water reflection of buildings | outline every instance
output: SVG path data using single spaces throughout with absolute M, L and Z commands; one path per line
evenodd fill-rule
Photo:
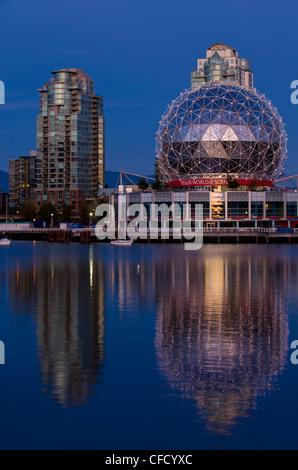
M 105 305 L 105 274 L 103 262 L 93 260 L 93 248 L 90 247 L 89 258 L 78 258 L 75 253 L 58 255 L 55 251 L 50 255 L 34 259 L 33 269 L 24 270 L 17 268 L 11 275 L 10 283 L 11 297 L 17 299 L 22 307 L 27 299 L 36 297 L 37 335 L 40 364 L 44 390 L 49 393 L 59 404 L 65 407 L 83 405 L 94 392 L 94 387 L 103 374 L 104 357 L 105 321 L 104 309 Z
M 171 388 L 184 397 L 194 400 L 199 413 L 203 417 L 210 432 L 227 433 L 256 407 L 258 398 L 274 389 L 285 364 L 288 351 L 288 319 L 285 300 L 297 290 L 298 270 L 296 261 L 286 256 L 274 256 L 274 247 L 268 247 L 266 255 L 260 256 L 260 247 L 216 247 L 212 245 L 197 253 L 185 253 L 176 247 L 159 247 L 137 251 L 112 251 L 101 261 L 93 259 L 93 248 L 72 247 L 71 252 L 60 250 L 56 244 L 52 252 L 36 258 L 30 268 L 16 266 L 16 270 L 10 273 L 11 299 L 15 299 L 22 309 L 28 304 L 28 312 L 36 315 L 38 346 L 44 388 L 61 406 L 72 406 L 84 404 L 95 390 L 95 384 L 102 378 L 105 355 L 105 290 L 107 290 L 109 309 L 113 308 L 122 316 L 141 315 L 144 309 L 157 310 L 155 348 L 160 371 Z M 89 260 L 84 256 L 89 252 Z M 19 310 L 13 305 L 14 312 Z
M 273 389 L 284 366 L 288 349 L 288 321 L 285 309 L 285 291 L 287 287 L 289 272 L 294 273 L 290 280 L 297 284 L 297 267 L 291 268 L 292 261 L 286 259 L 234 254 L 215 256 L 210 250 L 210 256 L 190 258 L 185 262 L 175 258 L 158 268 L 157 284 L 158 314 L 156 330 L 156 351 L 161 372 L 173 389 L 179 390 L 182 395 L 194 400 L 200 414 L 206 421 L 208 431 L 218 433 L 229 433 L 240 418 L 247 417 L 250 410 L 255 408 L 257 397 Z M 168 286 L 166 295 L 161 291 Z
M 155 301 L 153 293 L 155 288 L 156 280 L 156 273 L 154 261 L 148 262 L 140 257 L 136 260 L 117 252 L 117 258 L 109 260 L 107 277 L 109 285 L 109 291 L 111 296 L 117 304 L 116 307 L 120 314 L 138 315 L 143 307 L 147 307 L 150 302 L 155 305 Z

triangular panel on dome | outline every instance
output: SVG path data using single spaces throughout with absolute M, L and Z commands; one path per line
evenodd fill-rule
M 278 144 L 280 141 L 281 137 L 280 133 L 277 129 L 273 129 L 271 136 L 271 141 L 274 143 Z
M 218 140 L 222 140 L 223 136 L 224 136 L 228 129 L 228 125 L 223 124 L 219 123 L 221 124 L 213 124 L 213 127 L 218 137 Z
M 229 126 L 226 131 L 222 138 L 223 141 L 237 141 L 239 140 L 232 127 L 230 126 Z
M 203 158 L 203 157 L 207 158 L 209 156 L 208 152 L 205 148 L 203 144 L 204 143 L 199 143 L 198 147 L 197 148 L 197 158 Z
M 255 146 L 255 143 L 245 142 L 247 141 L 242 141 L 241 144 L 244 152 L 247 159 L 250 159 L 253 154 L 253 150 Z
M 242 146 L 241 146 L 240 142 L 233 142 L 232 146 L 233 144 L 232 150 L 230 155 L 232 159 L 239 159 L 240 157 L 240 153 L 244 151 Z
M 187 126 L 183 128 L 182 128 L 180 132 L 180 136 L 181 136 L 179 141 L 182 142 L 188 142 L 195 141 L 195 137 L 192 132 L 191 127 L 192 126 Z
M 269 135 L 265 127 L 263 125 L 259 131 L 259 139 L 257 139 L 261 142 L 264 142 L 268 143 L 269 141 Z
M 210 141 L 208 142 L 202 142 L 201 146 L 202 145 L 210 158 L 225 159 L 228 157 L 228 156 L 221 142 L 214 142 Z
M 239 169 L 239 162 L 238 160 L 234 160 L 230 159 L 227 163 L 228 170 L 227 173 L 238 173 Z
M 229 124 L 232 125 L 239 125 L 239 118 L 237 113 L 232 111 L 230 112 L 229 113 Z
M 200 141 L 206 132 L 209 126 L 206 124 L 199 125 L 197 124 L 191 124 L 193 125 L 189 126 L 187 134 L 185 136 L 184 140 L 187 141 L 189 137 L 189 141 L 193 141 L 197 142 Z
M 213 126 L 211 125 L 210 125 L 203 136 L 201 140 L 204 142 L 207 141 L 217 141 L 219 140 L 216 132 Z
M 248 126 L 240 125 L 238 126 L 233 126 L 233 129 L 237 135 L 240 141 L 252 141 L 252 142 L 256 140 L 253 134 Z
M 246 160 L 248 160 L 248 156 L 249 148 L 245 143 L 239 143 L 239 148 L 238 146 L 237 150 L 239 153 L 239 158 L 241 161 Z
M 250 124 L 249 126 L 250 130 L 254 137 L 257 142 L 259 139 L 260 132 L 260 128 L 258 124 L 256 125 Z
M 230 126 L 230 116 L 229 112 L 223 109 L 222 110 L 221 109 L 217 115 L 216 119 L 213 121 L 216 123 L 228 126 L 229 124 Z

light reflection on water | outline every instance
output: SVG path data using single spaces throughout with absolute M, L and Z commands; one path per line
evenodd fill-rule
M 42 390 L 62 408 L 82 406 L 90 401 L 96 392 L 96 385 L 105 383 L 106 353 L 106 340 L 114 333 L 106 328 L 107 316 L 117 315 L 133 324 L 136 317 L 140 317 L 145 308 L 152 309 L 155 326 L 155 338 L 151 338 L 159 375 L 169 388 L 169 401 L 173 392 L 183 399 L 192 401 L 207 431 L 214 434 L 229 434 L 241 419 L 249 417 L 258 405 L 258 398 L 276 390 L 279 378 L 284 370 L 289 350 L 289 332 L 286 296 L 297 292 L 297 261 L 289 256 L 278 256 L 273 248 L 252 247 L 208 246 L 196 253 L 186 253 L 178 247 L 162 246 L 155 247 L 137 246 L 127 249 L 94 246 L 88 247 L 63 247 L 47 249 L 25 261 L 21 255 L 10 261 L 8 272 L 10 310 L 14 313 L 30 314 L 36 321 L 37 342 Z M 116 311 L 110 311 L 108 305 L 112 304 Z M 151 406 L 155 407 L 153 393 Z
M 218 433 L 229 433 L 239 418 L 247 417 L 250 410 L 256 408 L 258 396 L 274 389 L 277 383 L 277 378 L 284 369 L 288 348 L 288 319 L 285 310 L 284 292 L 287 287 L 287 275 L 290 261 L 260 256 L 254 258 L 249 255 L 233 256 L 223 253 L 219 255 L 217 250 L 214 254 L 210 253 L 208 257 L 184 260 L 175 258 L 169 261 L 157 270 L 157 303 L 156 350 L 160 371 L 174 390 L 179 390 L 183 396 L 193 399 L 200 415 L 204 417 L 208 431 Z M 168 297 L 163 296 L 163 291 L 166 286 L 168 290 Z
M 37 340 L 43 390 L 51 395 L 54 400 L 64 407 L 85 405 L 88 399 L 94 392 L 94 386 L 103 376 L 105 325 L 105 292 L 104 288 L 105 276 L 105 269 L 102 261 L 93 262 L 93 246 L 89 249 L 88 258 L 79 256 L 68 256 L 67 252 L 56 257 L 54 250 L 50 256 L 34 257 L 33 262 L 33 268 L 21 269 L 17 260 L 15 271 L 11 271 L 10 294 L 11 301 L 18 304 L 12 306 L 14 310 L 24 313 L 24 304 L 35 305 L 37 326 Z

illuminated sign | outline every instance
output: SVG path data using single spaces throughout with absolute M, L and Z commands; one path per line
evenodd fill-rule
M 228 180 L 225 178 L 207 178 L 199 179 L 193 178 L 195 179 L 179 180 L 171 181 L 169 184 L 170 187 L 205 187 L 224 186 L 228 186 Z M 242 179 L 237 179 L 240 186 L 247 187 L 251 184 L 253 184 L 257 187 L 274 187 L 272 181 L 266 180 Z

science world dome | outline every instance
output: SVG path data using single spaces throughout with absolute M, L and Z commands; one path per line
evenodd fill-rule
M 224 81 L 204 84 L 195 90 L 188 90 L 181 94 L 168 108 L 161 121 L 157 135 L 157 155 L 160 177 L 164 182 L 199 177 L 210 177 L 226 175 L 232 175 L 252 179 L 267 179 L 274 180 L 283 172 L 287 151 L 287 137 L 284 124 L 277 110 L 265 96 L 254 89 L 245 87 L 233 82 Z

